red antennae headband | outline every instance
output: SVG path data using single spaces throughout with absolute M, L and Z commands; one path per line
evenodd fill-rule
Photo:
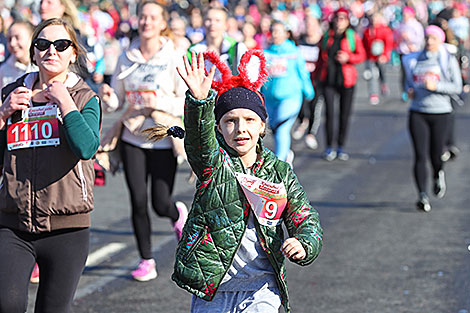
M 242 57 L 238 67 L 239 75 L 233 76 L 231 71 L 227 64 L 221 61 L 219 56 L 213 51 L 204 52 L 205 67 L 206 75 L 212 66 L 216 66 L 216 72 L 212 84 L 212 88 L 218 92 L 218 96 L 230 89 L 234 87 L 244 87 L 253 91 L 259 95 L 259 90 L 267 79 L 268 73 L 266 67 L 266 58 L 261 50 L 250 49 Z

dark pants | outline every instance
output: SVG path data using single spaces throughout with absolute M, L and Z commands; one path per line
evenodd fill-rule
M 41 234 L 34 234 L 12 230 L 8 228 L 0 228 L 0 313 L 24 313 L 27 308 L 28 288 L 30 276 L 34 265 L 37 261 L 40 271 L 40 279 L 35 306 L 35 313 L 43 313 L 70 312 L 74 294 L 76 289 L 88 255 L 89 247 L 89 228 L 59 230 Z
M 455 110 L 449 114 L 448 123 L 448 134 L 445 142 L 445 146 L 449 147 L 455 145 Z
M 308 101 L 304 99 L 303 101 L 302 108 L 299 113 L 298 118 L 300 122 L 302 122 L 304 118 L 308 118 L 309 122 L 308 126 L 306 130 L 306 134 L 311 134 L 314 123 L 316 119 L 317 118 L 321 118 L 320 116 L 316 116 L 318 100 L 321 94 L 321 88 L 315 88 L 315 95 L 313 99 L 309 101 Z
M 415 181 L 419 192 L 426 192 L 427 188 L 427 163 L 428 157 L 430 158 L 433 171 L 433 177 L 437 178 L 439 172 L 443 167 L 443 162 L 441 158 L 448 128 L 449 113 L 443 114 L 428 114 L 410 111 L 409 120 L 409 129 L 412 140 L 415 155 L 414 172 Z
M 174 222 L 178 219 L 179 215 L 171 196 L 173 189 L 177 166 L 177 162 L 171 149 L 160 150 L 158 149 L 143 149 L 127 143 L 122 142 L 121 149 L 121 153 L 127 186 L 130 194 L 132 209 L 132 222 L 140 256 L 144 259 L 148 259 L 152 258 L 151 247 L 151 226 L 148 211 L 148 198 L 147 193 L 149 175 L 151 183 L 151 199 L 153 209 L 158 216 L 170 218 Z
M 328 147 L 333 146 L 334 136 L 334 128 L 335 106 L 335 95 L 339 93 L 339 126 L 337 140 L 337 147 L 343 147 L 345 143 L 352 106 L 352 102 L 354 93 L 354 87 L 348 88 L 340 87 L 324 86 L 325 114 L 326 118 L 325 122 L 326 134 L 326 142 Z

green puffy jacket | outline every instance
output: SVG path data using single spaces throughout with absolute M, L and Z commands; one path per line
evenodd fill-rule
M 233 172 L 245 173 L 244 167 L 236 152 L 226 144 L 221 134 L 215 130 L 214 110 L 215 96 L 213 90 L 207 99 L 198 101 L 187 91 L 184 120 L 186 130 L 185 147 L 189 162 L 198 179 L 197 188 L 191 210 L 178 245 L 172 279 L 181 287 L 201 298 L 210 301 L 214 296 L 220 283 L 231 265 L 243 237 L 251 210 L 248 202 Z M 317 211 L 310 206 L 309 202 L 290 165 L 280 160 L 269 150 L 264 148 L 261 138 L 258 145 L 259 159 L 253 166 L 250 174 L 274 183 L 284 183 L 287 192 L 288 202 L 282 217 L 290 237 L 295 237 L 300 241 L 307 253 L 305 260 L 292 261 L 300 265 L 308 265 L 316 259 L 322 247 L 322 232 Z M 288 296 L 285 275 L 285 258 L 280 251 L 284 238 L 282 224 L 275 226 L 262 226 L 255 220 L 255 225 L 261 245 L 273 267 L 285 310 L 289 312 Z

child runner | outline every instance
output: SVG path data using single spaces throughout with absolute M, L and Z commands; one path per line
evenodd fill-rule
M 316 259 L 322 247 L 322 232 L 317 211 L 310 206 L 308 198 L 289 164 L 278 159 L 273 152 L 264 147 L 262 138 L 265 132 L 267 115 L 263 95 L 257 91 L 266 77 L 265 60 L 260 51 L 249 51 L 242 57 L 239 69 L 240 76 L 233 77 L 228 67 L 221 62 L 214 53 L 192 54 L 192 66 L 184 56 L 184 69 L 178 68 L 179 73 L 189 88 L 186 94 L 185 117 L 185 147 L 190 165 L 198 178 L 197 191 L 177 249 L 174 271 L 172 278 L 179 286 L 194 294 L 190 312 L 278 312 L 282 302 L 286 311 L 290 312 L 285 275 L 285 257 L 300 265 L 308 265 Z M 250 81 L 247 65 L 252 57 L 259 58 L 259 74 L 256 81 Z M 204 55 L 215 66 L 207 73 L 204 67 Z M 281 222 L 286 226 L 289 235 L 285 239 Z M 221 72 L 215 76 L 223 79 L 213 81 L 216 68 Z M 218 93 L 211 89 L 211 85 Z

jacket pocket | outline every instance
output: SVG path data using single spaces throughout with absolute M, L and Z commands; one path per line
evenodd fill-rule
M 187 252 L 183 257 L 184 260 L 188 260 L 194 253 L 195 251 L 204 239 L 206 236 L 208 232 L 208 226 L 205 225 L 203 229 L 202 229 L 194 236 L 190 237 L 186 243 Z

